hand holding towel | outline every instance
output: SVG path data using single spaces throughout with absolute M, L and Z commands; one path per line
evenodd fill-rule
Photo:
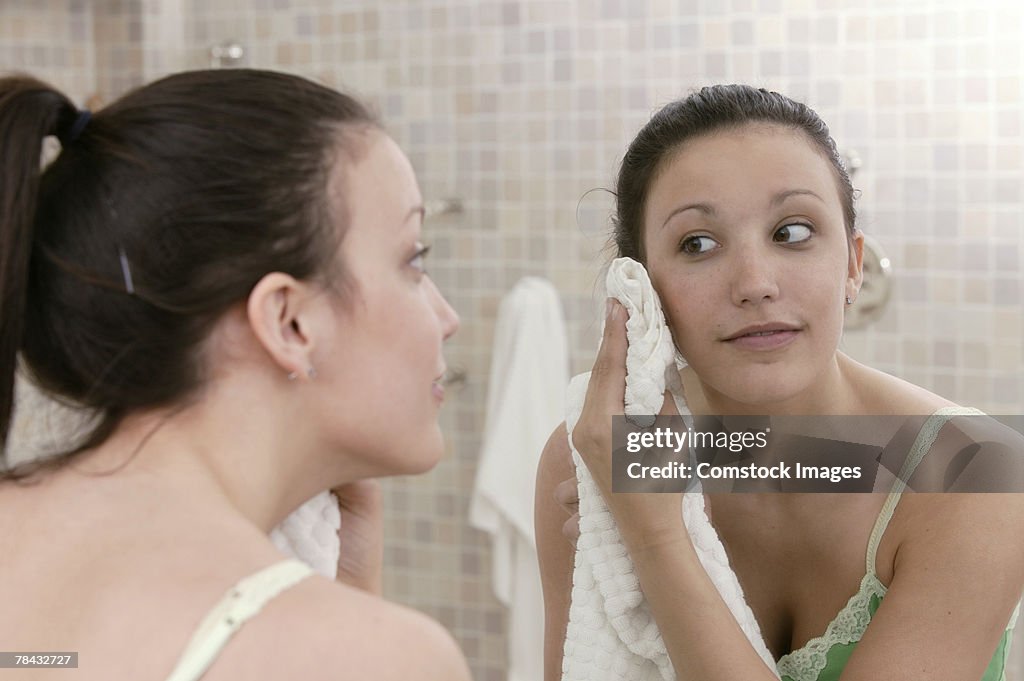
M 604 681 L 614 679 L 637 681 L 671 681 L 677 678 L 658 627 L 645 600 L 631 560 L 612 515 L 588 469 L 573 446 L 572 432 L 582 412 L 590 374 L 581 374 L 571 381 L 567 396 L 567 428 L 578 480 L 580 536 L 577 543 L 569 617 L 563 654 L 563 681 Z M 606 279 L 608 295 L 617 299 L 628 310 L 625 406 L 626 415 L 651 415 L 660 413 L 666 388 L 671 391 L 680 415 L 691 416 L 683 399 L 678 370 L 686 365 L 676 353 L 658 298 L 642 265 L 630 258 L 619 258 L 612 263 Z M 698 485 L 696 491 L 683 494 L 681 514 L 700 561 L 756 651 L 772 670 L 776 668 L 719 538 L 705 513 L 703 496 Z

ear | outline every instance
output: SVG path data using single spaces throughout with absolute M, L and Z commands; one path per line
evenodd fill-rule
M 852 237 L 848 239 L 849 247 L 848 276 L 847 283 L 847 294 L 855 298 L 857 293 L 861 287 L 863 279 L 863 257 L 864 235 L 861 230 L 856 229 Z
M 307 370 L 312 366 L 311 357 L 314 346 L 312 335 L 312 305 L 313 292 L 309 286 L 284 273 L 272 272 L 262 277 L 250 292 L 246 307 L 248 322 L 254 335 L 270 356 L 286 375 L 293 373 L 303 377 L 307 377 Z

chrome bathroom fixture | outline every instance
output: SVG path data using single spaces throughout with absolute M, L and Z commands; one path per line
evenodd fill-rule
M 467 371 L 464 369 L 455 367 L 446 370 L 441 380 L 441 384 L 446 388 L 463 386 L 467 380 Z
M 862 160 L 859 155 L 856 149 L 848 149 L 841 152 L 841 156 L 846 168 L 848 174 L 851 179 L 853 178 L 857 171 L 863 164 Z
M 213 46 L 209 48 L 210 67 L 215 69 L 235 67 L 240 66 L 245 55 L 245 51 L 241 44 L 233 40 L 229 40 Z
M 463 204 L 461 199 L 455 198 L 441 198 L 443 199 L 426 200 L 424 203 L 424 219 L 431 219 L 447 215 L 461 214 L 463 211 Z
M 861 287 L 853 304 L 846 309 L 844 328 L 848 330 L 863 328 L 878 320 L 882 315 L 891 296 L 892 278 L 892 269 L 890 260 L 885 254 L 880 244 L 872 237 L 865 235 L 863 254 L 863 278 Z

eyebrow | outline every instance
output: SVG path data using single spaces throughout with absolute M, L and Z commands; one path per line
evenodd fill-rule
M 779 205 L 792 196 L 810 196 L 825 204 L 825 202 L 818 194 L 808 189 L 792 189 L 777 193 L 771 200 L 770 205 L 774 207 Z
M 808 189 L 792 189 L 782 191 L 775 194 L 769 202 L 769 207 L 776 207 L 791 197 L 805 195 L 815 198 L 825 204 L 823 199 L 816 193 Z M 694 203 L 685 205 L 675 209 L 668 215 L 663 223 L 662 228 L 664 228 L 673 217 L 683 212 L 690 210 L 697 210 L 710 216 L 716 215 L 716 210 L 713 205 L 705 203 Z

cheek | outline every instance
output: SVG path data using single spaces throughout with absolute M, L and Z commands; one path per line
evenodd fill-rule
M 431 366 L 436 364 L 440 353 L 441 335 L 436 315 L 421 291 L 406 290 L 385 303 L 386 307 L 379 331 L 382 346 L 390 348 L 393 354 L 392 361 L 396 364 L 425 363 Z
M 832 258 L 810 263 L 803 267 L 790 273 L 789 290 L 795 295 L 800 297 L 807 305 L 815 307 L 819 312 L 823 310 L 841 315 L 847 272 L 845 259 Z
M 700 355 L 710 347 L 709 341 L 714 337 L 714 331 L 715 317 L 691 296 L 686 300 L 676 297 L 670 305 L 664 308 L 667 322 L 677 349 L 688 362 L 699 361 Z
M 661 277 L 656 272 L 651 274 L 652 283 L 659 296 L 664 314 L 676 346 L 685 357 L 698 346 L 697 338 L 706 337 L 716 321 L 711 302 L 713 296 L 711 292 L 712 282 L 705 280 L 699 282 L 685 276 Z

